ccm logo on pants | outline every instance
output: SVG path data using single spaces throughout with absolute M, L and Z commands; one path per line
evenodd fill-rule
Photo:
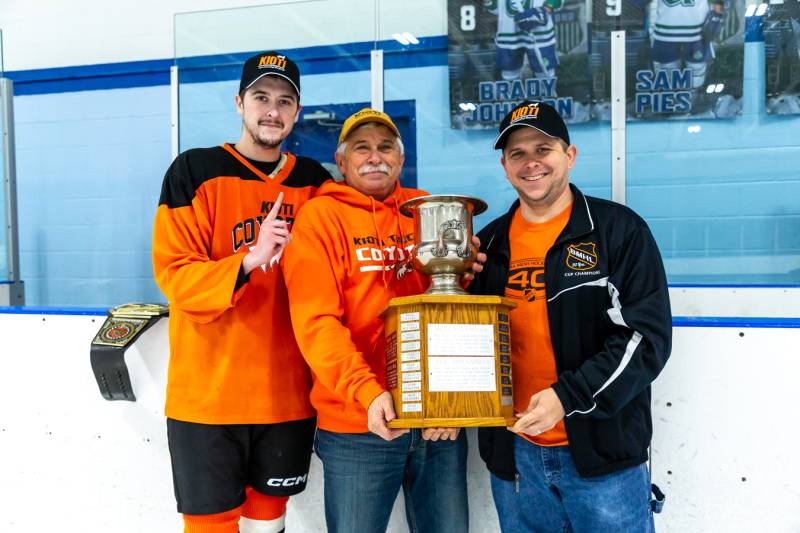
M 306 482 L 307 478 L 307 473 L 306 475 L 294 477 L 284 478 L 271 478 L 266 482 L 267 486 L 276 487 L 289 487 L 298 485 Z

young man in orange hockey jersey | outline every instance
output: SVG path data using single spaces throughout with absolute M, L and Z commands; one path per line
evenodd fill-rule
M 170 303 L 170 355 L 166 408 L 168 436 L 178 510 L 184 514 L 185 533 L 268 533 L 282 531 L 287 498 L 305 489 L 315 424 L 314 411 L 309 401 L 310 377 L 292 332 L 282 271 L 278 262 L 298 210 L 330 176 L 317 161 L 280 152 L 280 144 L 289 135 L 299 115 L 300 80 L 298 67 L 286 55 L 267 51 L 245 61 L 235 105 L 244 125 L 237 143 L 187 151 L 178 156 L 166 173 L 154 227 L 153 256 L 156 281 Z
M 453 427 L 406 431 L 387 428 L 387 422 L 396 418 L 391 395 L 386 388 L 384 324 L 380 315 L 392 297 L 418 294 L 427 289 L 428 279 L 411 268 L 411 252 L 414 245 L 413 221 L 399 214 L 400 203 L 427 193 L 402 187 L 398 180 L 404 160 L 399 131 L 387 114 L 365 108 L 344 121 L 336 156 L 337 166 L 345 178 L 345 183 L 325 182 L 316 198 L 307 203 L 293 230 L 293 241 L 287 249 L 284 265 L 293 325 L 302 351 L 314 375 L 311 400 L 318 412 L 318 429 L 315 448 L 324 466 L 326 523 L 331 533 L 385 530 L 399 489 L 403 486 L 409 529 L 416 532 L 467 532 L 468 520 L 465 465 L 467 451 L 465 433 Z

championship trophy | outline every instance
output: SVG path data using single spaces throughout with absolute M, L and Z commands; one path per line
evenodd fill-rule
M 470 270 L 478 254 L 472 242 L 472 217 L 486 210 L 487 204 L 480 199 L 455 195 L 430 195 L 410 200 L 400 206 L 401 213 L 414 219 L 416 242 L 413 265 L 416 270 L 431 277 L 431 286 L 425 294 L 391 299 L 385 314 L 387 387 L 392 395 L 397 418 L 387 425 L 392 428 L 494 426 L 511 426 L 515 423 L 512 388 L 509 311 L 517 305 L 505 297 L 469 295 L 460 285 L 461 274 Z

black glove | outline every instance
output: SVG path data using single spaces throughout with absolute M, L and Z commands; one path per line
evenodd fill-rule
M 547 24 L 549 17 L 548 11 L 542 7 L 538 8 L 533 8 L 522 11 L 514 16 L 514 20 L 521 31 L 528 32 L 537 27 L 544 26 Z
M 723 13 L 719 13 L 713 10 L 709 10 L 704 21 L 702 33 L 705 42 L 711 42 L 719 38 L 722 30 L 722 26 L 724 17 Z

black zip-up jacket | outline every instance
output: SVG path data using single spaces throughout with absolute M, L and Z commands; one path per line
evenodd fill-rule
M 583 195 L 574 185 L 570 185 L 574 198 L 569 221 L 544 258 L 548 320 L 559 381 L 552 385 L 565 410 L 565 425 L 572 457 L 581 477 L 600 476 L 646 461 L 652 433 L 650 385 L 665 365 L 671 350 L 672 325 L 667 283 L 661 257 L 654 239 L 645 222 L 629 208 L 612 202 Z M 510 254 L 509 231 L 511 220 L 519 205 L 518 199 L 506 214 L 491 222 L 478 234 L 487 257 L 483 272 L 476 276 L 468 288 L 472 294 L 503 295 L 508 280 Z M 480 454 L 491 471 L 501 479 L 515 479 L 514 434 L 503 428 L 481 428 L 479 435 Z

